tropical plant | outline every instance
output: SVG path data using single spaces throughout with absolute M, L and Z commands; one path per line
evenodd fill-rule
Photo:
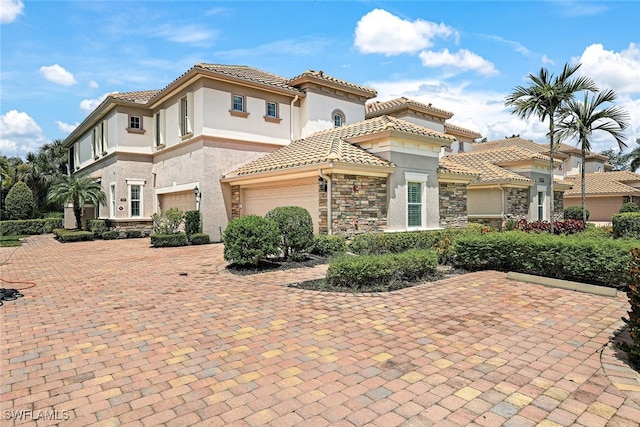
M 5 200 L 5 209 L 10 219 L 21 220 L 30 219 L 34 206 L 34 200 L 33 193 L 26 184 L 22 182 L 19 182 L 14 185 L 8 193 Z
M 628 157 L 630 161 L 629 168 L 630 171 L 634 172 L 639 168 L 640 168 L 640 138 L 636 138 L 636 143 L 639 144 L 639 145 L 634 148 L 629 154 L 628 152 Z
M 619 106 L 603 106 L 614 101 L 616 97 L 614 90 L 606 90 L 596 94 L 590 99 L 589 94 L 585 91 L 583 103 L 572 98 L 560 107 L 560 121 L 558 125 L 558 133 L 560 140 L 567 138 L 577 138 L 581 153 L 581 205 L 583 212 L 583 221 L 587 222 L 586 207 L 586 192 L 585 163 L 587 153 L 591 151 L 591 136 L 596 131 L 602 131 L 607 133 L 615 139 L 620 149 L 626 148 L 625 139 L 623 132 L 628 126 L 629 115 Z
M 619 213 L 634 212 L 640 212 L 640 207 L 634 202 L 625 202 L 621 207 L 619 210 Z
M 101 203 L 106 203 L 106 196 L 100 184 L 90 177 L 84 176 L 72 176 L 60 176 L 48 192 L 47 200 L 59 204 L 63 204 L 72 203 L 77 229 L 81 229 L 81 221 L 82 211 L 85 205 L 90 203 L 97 207 Z
M 554 201 L 554 179 L 553 175 L 554 165 L 554 151 L 556 147 L 555 136 L 555 126 L 562 106 L 572 99 L 575 93 L 586 90 L 597 92 L 597 87 L 592 79 L 584 76 L 572 78 L 582 64 L 573 65 L 565 64 L 562 72 L 557 77 L 550 73 L 546 68 L 542 67 L 537 75 L 529 74 L 528 78 L 531 82 L 529 86 L 517 86 L 511 94 L 506 97 L 505 106 L 512 107 L 511 113 L 522 119 L 526 119 L 535 114 L 543 122 L 549 118 L 549 131 L 548 136 L 549 140 L 550 184 L 550 209 L 552 218 L 550 232 L 553 233 L 553 217 L 555 212 Z

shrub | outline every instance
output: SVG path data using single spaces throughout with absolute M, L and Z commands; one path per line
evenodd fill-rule
M 612 233 L 614 238 L 627 238 L 640 239 L 640 213 L 636 212 L 626 212 L 628 213 L 615 214 L 612 218 Z
M 101 235 L 101 238 L 104 240 L 112 240 L 117 239 L 119 238 L 120 232 L 116 230 L 112 230 L 108 231 L 104 231 Z
M 628 326 L 631 338 L 631 343 L 619 343 L 618 347 L 628 354 L 629 359 L 637 370 L 640 366 L 640 248 L 633 248 L 631 251 L 631 261 L 629 267 L 629 285 L 626 292 L 629 300 L 631 310 L 628 312 L 629 318 L 621 318 Z
M 266 214 L 266 218 L 273 220 L 276 224 L 279 230 L 281 238 L 280 246 L 285 258 L 295 257 L 310 248 L 313 242 L 313 223 L 310 214 L 306 209 L 296 206 L 287 206 L 283 207 L 278 207 L 273 209 Z
M 97 219 L 87 219 L 86 224 L 86 229 L 94 234 L 95 237 L 101 237 L 104 232 L 107 231 L 107 228 L 105 220 Z
M 42 215 L 43 220 L 44 219 L 63 219 L 64 217 L 64 213 L 62 212 L 47 212 Z
M 136 229 L 127 229 L 126 231 L 125 229 L 125 234 L 126 238 L 139 238 L 143 237 L 143 235 L 142 230 Z
M 162 234 L 150 234 L 151 242 L 152 246 L 157 248 L 162 247 L 173 247 L 184 246 L 188 244 L 186 234 L 182 233 Z
M 200 211 L 195 210 L 185 212 L 184 219 L 185 229 L 185 233 L 190 241 L 192 234 L 202 233 L 201 216 Z
M 33 235 L 51 233 L 54 229 L 63 227 L 63 220 L 59 219 L 35 219 L 31 220 L 14 220 L 0 221 L 0 235 Z
M 575 236 L 579 238 L 602 238 L 607 239 L 612 238 L 612 228 L 609 226 L 596 226 L 595 224 L 587 223 L 584 231 L 579 233 L 574 234 L 571 236 Z
M 152 216 L 153 226 L 153 232 L 156 234 L 171 234 L 178 233 L 179 228 L 183 221 L 184 217 L 183 212 L 176 208 L 172 208 L 161 214 L 154 213 Z
M 572 219 L 568 219 L 563 221 L 554 221 L 554 234 L 561 234 L 568 235 L 584 231 L 586 227 L 585 223 L 581 220 Z M 528 233 L 550 233 L 550 223 L 547 221 L 543 221 L 527 222 L 526 219 L 521 219 L 516 225 L 515 229 L 521 231 Z
M 402 253 L 393 253 L 381 255 L 345 256 L 334 258 L 329 264 L 326 275 L 327 282 L 333 286 L 351 288 L 355 290 L 367 288 L 391 287 L 398 282 L 413 281 L 436 276 L 437 256 L 435 250 L 410 250 Z
M 347 249 L 346 240 L 344 236 L 323 234 L 314 236 L 310 251 L 313 254 L 325 257 L 345 253 Z
M 276 255 L 278 252 L 278 246 L 281 239 L 277 224 L 272 220 L 255 215 L 248 215 L 230 221 L 225 230 L 223 235 L 224 247 L 223 255 L 225 260 L 236 264 L 240 266 L 251 265 L 258 265 L 261 260 L 270 255 Z
M 92 232 L 88 231 L 78 230 L 70 230 L 62 228 L 58 228 L 53 231 L 59 241 L 65 243 L 83 241 L 89 241 L 93 240 L 94 236 Z
M 640 212 L 640 209 L 636 203 L 632 202 L 625 202 L 621 207 L 619 211 L 619 213 L 638 212 Z
M 10 218 L 16 220 L 24 220 L 30 218 L 34 208 L 34 197 L 30 188 L 23 182 L 19 181 L 10 189 L 5 199 L 5 210 Z
M 629 250 L 638 244 L 631 240 L 621 240 L 559 236 L 547 234 L 533 235 L 516 231 L 511 232 L 495 233 L 478 236 L 467 235 L 457 237 L 455 248 L 457 264 L 468 270 L 487 270 L 512 271 L 560 279 L 571 280 L 617 288 L 625 287 L 627 280 L 626 273 L 629 260 Z
M 210 237 L 208 234 L 202 233 L 196 233 L 191 235 L 190 242 L 193 245 L 200 245 L 209 244 L 210 242 Z
M 583 216 L 582 207 L 580 206 L 568 206 L 568 207 L 564 209 L 564 219 L 566 220 L 570 219 L 577 220 L 583 220 Z M 588 221 L 590 214 L 589 210 L 585 208 L 586 218 Z

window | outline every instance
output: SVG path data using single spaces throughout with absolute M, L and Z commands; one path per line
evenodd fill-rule
M 91 144 L 91 154 L 94 159 L 97 158 L 98 154 L 97 141 L 97 129 L 93 127 L 92 131 Z
M 107 149 L 108 149 L 109 144 L 108 143 L 108 121 L 104 120 L 101 124 L 102 142 L 102 153 L 105 154 Z
M 159 110 L 154 116 L 154 142 L 156 147 L 162 146 L 165 144 L 164 135 L 164 123 L 165 125 L 164 114 L 165 114 L 164 110 Z
M 542 191 L 538 191 L 537 196 L 537 217 L 539 221 L 543 221 L 544 219 L 544 199 L 545 193 Z
M 422 187 L 421 183 L 417 182 L 409 182 L 407 185 L 408 192 L 407 193 L 407 197 L 408 227 L 422 227 Z
M 244 98 L 243 96 L 233 95 L 232 100 L 232 110 L 235 111 L 243 112 L 245 111 L 244 106 Z
M 466 151 L 465 150 L 464 147 L 464 143 L 465 142 L 461 141 L 459 143 L 459 150 L 457 151 L 462 152 Z
M 139 116 L 130 116 L 129 119 L 129 127 L 130 129 L 134 129 L 141 130 L 142 128 L 142 124 L 141 117 Z
M 343 112 L 339 110 L 335 110 L 332 114 L 333 124 L 334 122 L 334 127 L 338 127 L 342 126 L 345 122 L 345 117 Z
M 180 132 L 183 137 L 192 133 L 193 133 L 193 92 L 188 92 L 184 97 L 180 99 L 179 112 L 180 115 L 179 120 Z
M 130 185 L 130 199 L 131 207 L 130 211 L 132 217 L 137 217 L 141 216 L 141 185 Z
M 278 117 L 277 104 L 273 102 L 267 102 L 266 105 L 266 115 L 267 117 L 276 118 Z
M 110 188 L 109 186 L 110 192 L 110 217 L 113 218 L 116 216 L 116 190 L 115 183 L 110 183 Z

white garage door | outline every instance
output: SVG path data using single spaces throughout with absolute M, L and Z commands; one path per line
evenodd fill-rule
M 172 208 L 177 208 L 184 212 L 196 209 L 196 204 L 195 195 L 193 190 L 180 192 L 162 194 L 158 196 L 159 200 L 160 208 L 161 212 L 163 213 Z
M 247 215 L 252 214 L 263 216 L 270 210 L 276 207 L 285 206 L 299 206 L 308 210 L 312 218 L 314 226 L 314 233 L 318 233 L 318 216 L 319 209 L 317 189 L 317 183 L 313 183 L 287 186 L 285 187 L 274 187 L 246 189 L 244 196 L 244 206 L 243 213 Z

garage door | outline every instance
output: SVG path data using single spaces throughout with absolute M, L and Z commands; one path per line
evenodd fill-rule
M 318 216 L 319 209 L 317 189 L 317 182 L 306 184 L 294 185 L 283 187 L 270 187 L 246 189 L 244 192 L 244 206 L 243 213 L 247 215 L 252 214 L 263 216 L 270 210 L 276 207 L 285 206 L 299 206 L 308 210 L 312 218 L 314 225 L 314 232 L 318 233 Z
M 195 195 L 193 190 L 188 191 L 162 194 L 158 196 L 160 207 L 161 212 L 163 213 L 172 208 L 176 208 L 184 212 L 196 209 L 196 204 Z

